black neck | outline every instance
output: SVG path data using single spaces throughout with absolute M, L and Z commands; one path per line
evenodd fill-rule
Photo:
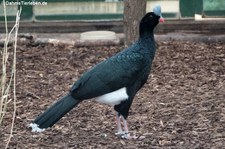
M 154 44 L 155 42 L 154 38 L 153 31 L 151 32 L 144 32 L 144 33 L 140 35 L 139 40 L 140 43 L 145 45 Z
M 146 50 L 142 51 L 151 57 L 150 58 L 153 60 L 155 55 L 156 49 L 155 45 L 155 41 L 153 33 L 153 31 L 151 32 L 144 32 L 144 33 L 140 35 L 140 37 L 138 41 L 138 43 L 142 45 L 142 47 L 146 47 L 144 49 Z
M 147 33 L 149 36 L 153 36 L 153 29 L 143 26 L 140 26 L 139 29 L 139 37 L 146 36 Z

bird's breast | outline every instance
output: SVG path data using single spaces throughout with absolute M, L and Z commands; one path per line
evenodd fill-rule
M 121 102 L 128 99 L 128 95 L 127 92 L 126 87 L 124 87 L 122 88 L 117 90 L 106 94 L 100 96 L 96 98 L 96 101 L 102 103 L 113 106 L 120 104 Z

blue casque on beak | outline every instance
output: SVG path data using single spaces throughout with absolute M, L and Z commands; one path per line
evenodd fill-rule
M 161 6 L 159 5 L 155 6 L 153 9 L 153 13 L 158 16 L 160 16 L 159 22 L 164 22 L 164 18 L 162 17 L 161 10 Z

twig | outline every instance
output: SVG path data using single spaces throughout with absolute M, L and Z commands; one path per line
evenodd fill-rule
M 26 91 L 27 93 L 28 94 L 32 96 L 37 99 L 41 99 L 39 96 L 32 92 L 28 91 Z
M 17 42 L 18 32 L 19 26 L 20 16 L 22 9 L 23 8 L 20 8 L 17 13 L 16 18 L 16 22 L 13 28 L 10 32 L 8 38 L 9 36 L 10 38 L 11 33 L 15 30 L 15 34 L 14 39 L 15 37 L 14 46 L 14 52 L 13 63 L 12 72 L 10 80 L 10 82 L 7 87 L 6 91 L 8 92 L 6 92 L 8 95 L 9 90 L 12 80 L 13 80 L 13 108 L 14 108 L 13 113 L 12 121 L 11 125 L 10 134 L 8 140 L 6 144 L 5 149 L 7 149 L 13 135 L 13 130 L 15 122 L 16 112 L 16 56 Z M 9 38 L 8 39 L 9 42 Z
M 6 63 L 8 58 L 7 51 L 7 47 L 8 41 L 7 43 L 8 35 L 7 20 L 6 13 L 6 9 L 5 0 L 3 0 L 3 5 L 4 11 L 5 21 L 6 35 L 4 45 L 2 60 L 2 71 L 1 84 L 0 88 L 1 86 L 1 96 L 0 111 L 0 126 L 5 113 L 4 110 L 5 112 L 5 106 L 4 106 L 6 101 L 4 100 L 7 99 L 7 96 L 4 95 L 6 80 Z

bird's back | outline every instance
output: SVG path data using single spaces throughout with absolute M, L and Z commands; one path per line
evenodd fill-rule
M 143 82 L 144 84 L 150 71 L 151 60 L 149 52 L 146 52 L 147 48 L 142 46 L 138 42 L 131 46 L 131 47 L 127 48 L 113 56 L 102 62 L 98 64 L 85 73 L 73 86 L 71 91 L 74 96 L 74 98 L 83 100 L 84 99 L 94 98 L 95 97 L 120 89 L 120 88 L 128 86 L 137 80 Z

